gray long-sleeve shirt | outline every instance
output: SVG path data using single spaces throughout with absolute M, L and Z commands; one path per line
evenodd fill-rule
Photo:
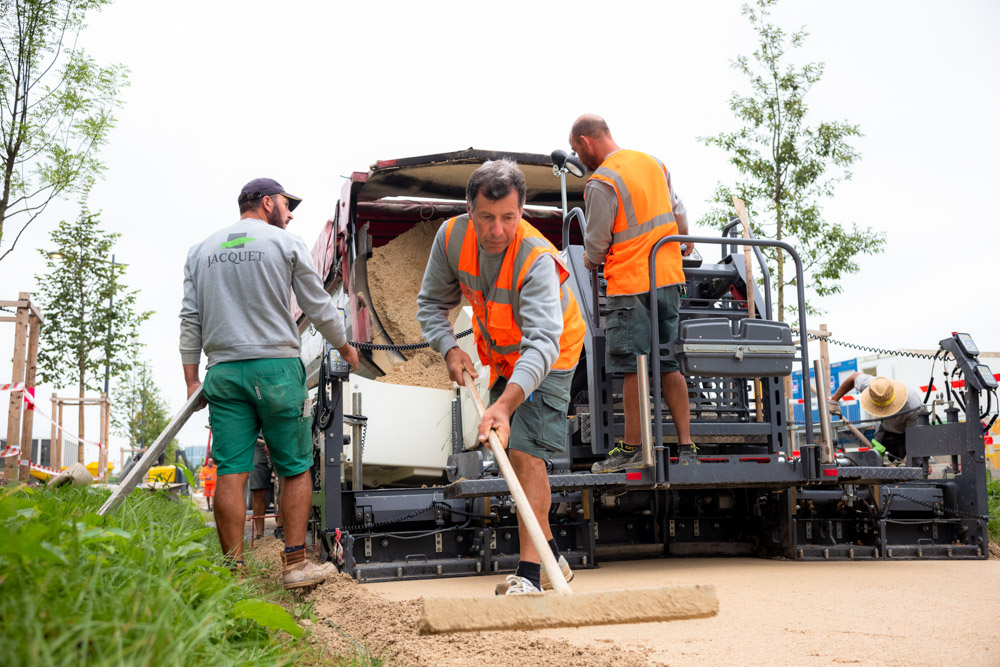
M 595 179 L 590 179 L 585 186 L 585 214 L 587 221 L 584 240 L 586 255 L 591 263 L 598 265 L 604 261 L 612 242 L 612 232 L 618 209 L 618 198 L 614 188 L 608 183 Z M 677 195 L 671 182 L 669 170 L 667 170 L 666 180 L 671 199 L 671 204 L 679 233 L 686 234 L 688 230 L 687 212 L 683 203 Z
M 189 250 L 184 272 L 184 293 L 181 312 L 180 349 L 183 364 L 199 364 L 202 348 L 208 356 L 208 366 L 227 361 L 266 358 L 292 358 L 299 356 L 299 331 L 291 313 L 290 302 L 293 290 L 299 306 L 322 336 L 337 348 L 346 344 L 347 338 L 342 316 L 333 303 L 314 267 L 310 252 L 301 238 L 261 220 L 246 218 L 233 225 L 217 231 Z
M 543 257 L 535 261 L 525 277 L 520 292 L 520 327 L 522 335 L 519 358 L 507 382 L 519 385 L 526 396 L 530 395 L 548 374 L 560 353 L 559 343 L 563 328 L 563 317 L 559 294 L 559 279 L 554 259 Z M 445 246 L 446 222 L 437 231 L 417 300 L 417 317 L 424 339 L 443 356 L 458 344 L 447 313 L 460 304 L 462 295 L 458 278 L 449 265 Z M 499 275 L 505 253 L 489 254 L 479 246 L 479 271 L 493 285 Z

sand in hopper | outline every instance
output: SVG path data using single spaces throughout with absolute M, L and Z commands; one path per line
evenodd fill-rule
M 436 232 L 444 220 L 440 219 L 420 223 L 385 245 L 375 249 L 367 264 L 369 294 L 382 325 L 396 345 L 424 342 L 416 317 L 417 305 L 416 300 Z M 453 385 L 447 374 L 447 369 L 440 354 L 430 348 L 403 352 L 408 361 L 396 365 L 383 377 L 376 379 L 382 382 L 412 386 L 452 389 Z M 451 314 L 453 324 L 458 313 L 457 307 Z

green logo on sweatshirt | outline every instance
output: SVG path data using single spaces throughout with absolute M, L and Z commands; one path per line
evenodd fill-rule
M 256 239 L 243 235 L 242 235 L 221 243 L 220 246 L 223 249 L 227 249 L 237 247 L 243 247 L 247 243 L 253 243 Z

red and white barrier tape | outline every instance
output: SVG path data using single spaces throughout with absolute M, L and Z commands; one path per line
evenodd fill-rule
M 0 386 L 0 391 L 22 391 L 24 400 L 28 405 L 30 409 L 50 423 L 54 425 L 74 442 L 81 443 L 101 448 L 103 447 L 102 443 L 87 440 L 79 437 L 62 426 L 56 423 L 53 418 L 40 409 L 35 402 L 33 393 L 35 387 L 25 387 L 25 383 L 9 383 Z
M 29 460 L 23 459 L 19 459 L 19 465 L 24 465 L 29 466 L 33 471 L 56 475 L 62 471 L 52 468 L 33 463 Z M 9 447 L 0 452 L 0 458 L 19 456 L 21 452 L 20 448 L 16 447 Z

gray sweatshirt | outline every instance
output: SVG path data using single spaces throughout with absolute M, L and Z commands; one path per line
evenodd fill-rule
M 554 259 L 543 257 L 535 261 L 525 277 L 520 292 L 520 327 L 522 334 L 519 358 L 507 382 L 519 385 L 526 396 L 530 395 L 548 374 L 560 353 L 559 341 L 563 331 L 563 318 L 559 295 L 559 282 Z M 458 344 L 448 317 L 449 311 L 461 302 L 462 295 L 460 285 L 448 262 L 445 243 L 446 223 L 442 223 L 436 235 L 417 299 L 417 317 L 424 339 L 443 356 Z M 495 283 L 500 271 L 505 253 L 489 254 L 479 246 L 480 274 L 491 283 Z
M 213 234 L 189 250 L 184 272 L 184 293 L 181 312 L 180 350 L 183 364 L 199 364 L 202 348 L 208 354 L 208 367 L 221 362 L 266 358 L 293 358 L 299 356 L 299 331 L 291 313 L 290 303 L 293 290 L 299 306 L 322 336 L 337 348 L 346 344 L 347 338 L 342 316 L 333 303 L 313 265 L 311 254 L 302 239 L 261 220 L 246 218 Z

